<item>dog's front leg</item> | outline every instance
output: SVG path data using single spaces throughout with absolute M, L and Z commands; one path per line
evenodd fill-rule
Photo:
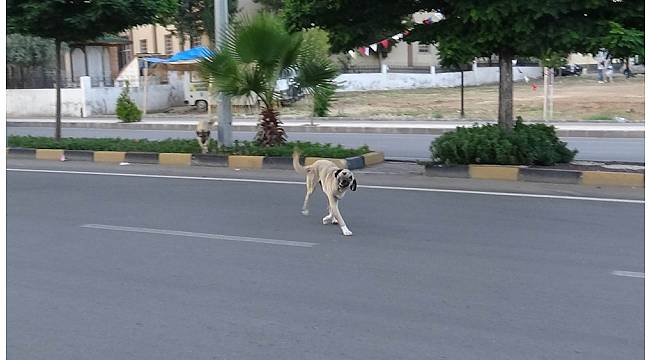
M 330 212 L 333 217 L 332 222 L 336 221 L 339 225 L 342 231 L 343 235 L 348 236 L 352 235 L 352 232 L 348 228 L 345 223 L 342 217 L 338 208 L 338 200 L 333 195 L 329 195 L 328 197 Z
M 209 153 L 208 152 L 208 144 L 209 138 L 208 141 L 204 142 L 203 141 L 202 137 L 198 136 L 197 135 L 197 140 L 203 154 Z

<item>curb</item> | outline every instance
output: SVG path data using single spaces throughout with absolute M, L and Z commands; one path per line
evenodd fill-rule
M 607 186 L 644 187 L 645 175 L 640 173 L 566 170 L 531 168 L 523 166 L 477 165 L 457 165 L 449 166 L 426 164 L 425 169 L 425 175 L 431 177 L 467 178 L 476 179 L 503 180 L 513 181 L 532 182 L 597 186 Z
M 439 135 L 452 130 L 456 128 L 432 128 L 410 127 L 378 127 L 321 125 L 316 126 L 304 125 L 290 125 L 284 124 L 284 128 L 287 132 L 308 133 L 360 133 L 383 134 L 412 134 Z M 172 130 L 195 131 L 197 125 L 191 124 L 111 123 L 66 122 L 61 125 L 65 128 L 86 128 L 109 129 L 154 130 Z M 585 137 L 608 138 L 645 138 L 645 130 L 587 130 L 571 129 L 567 130 L 555 129 L 558 137 Z M 6 127 L 54 127 L 54 123 L 46 122 L 31 122 L 7 121 Z M 256 125 L 232 125 L 232 131 L 251 132 L 257 131 Z
M 42 149 L 20 148 L 7 148 L 7 158 L 47 160 L 60 161 L 63 155 L 66 160 L 73 161 L 108 162 L 113 163 L 125 162 L 139 164 L 155 164 L 169 166 L 198 166 L 227 167 L 241 169 L 270 169 L 293 170 L 293 161 L 291 157 L 273 156 L 216 155 L 210 154 L 168 153 L 134 152 L 98 151 L 80 150 Z M 372 152 L 364 155 L 341 159 L 310 157 L 301 157 L 305 165 L 309 165 L 318 160 L 325 159 L 332 161 L 340 167 L 352 170 L 359 169 L 372 165 L 378 164 L 384 161 L 384 154 L 380 152 Z

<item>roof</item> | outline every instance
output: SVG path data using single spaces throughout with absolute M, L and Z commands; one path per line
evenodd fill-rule
M 94 39 L 82 42 L 71 42 L 70 45 L 76 45 L 97 46 L 109 46 L 124 45 L 131 44 L 131 42 L 128 38 L 115 35 L 109 35 L 105 35 Z

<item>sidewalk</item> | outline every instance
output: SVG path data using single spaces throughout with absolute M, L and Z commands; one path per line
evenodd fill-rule
M 316 118 L 312 119 L 281 117 L 286 132 L 339 133 L 373 133 L 396 134 L 439 134 L 454 129 L 458 126 L 472 126 L 475 121 L 405 119 L 401 120 L 374 119 L 332 118 Z M 113 116 L 101 116 L 86 118 L 62 118 L 62 126 L 69 128 L 126 129 L 141 130 L 180 130 L 193 131 L 198 120 L 209 115 L 196 115 L 175 116 L 163 115 L 149 115 L 140 122 L 134 123 L 122 123 Z M 547 123 L 558 128 L 558 135 L 562 137 L 640 138 L 645 137 L 645 123 L 589 122 L 558 122 Z M 21 127 L 54 127 L 55 118 L 34 118 L 7 118 L 6 126 Z M 233 131 L 255 131 L 257 120 L 256 116 L 233 118 Z M 478 124 L 489 123 L 483 121 Z

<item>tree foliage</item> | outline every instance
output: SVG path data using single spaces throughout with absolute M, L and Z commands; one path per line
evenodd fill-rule
M 379 38 L 405 29 L 403 22 L 417 12 L 439 12 L 442 16 L 442 20 L 429 24 L 415 24 L 406 41 L 433 44 L 439 47 L 442 63 L 453 63 L 468 57 L 487 57 L 497 54 L 500 59 L 500 95 L 499 122 L 507 128 L 512 128 L 512 66 L 510 61 L 516 56 L 539 57 L 546 53 L 589 52 L 612 42 L 612 21 L 621 26 L 625 39 L 633 38 L 636 48 L 641 39 L 638 35 L 643 32 L 643 0 L 549 0 L 542 2 L 523 0 L 404 0 L 400 1 L 384 0 L 285 0 L 285 16 L 292 25 L 302 29 L 317 25 L 330 32 L 334 51 L 346 50 L 374 42 Z M 367 16 L 370 9 L 372 16 Z
M 6 46 L 7 63 L 23 67 L 41 67 L 45 69 L 53 69 L 55 66 L 55 48 L 54 41 L 32 36 L 17 34 L 9 34 L 6 38 L 7 41 Z
M 69 42 L 81 42 L 96 38 L 104 34 L 116 33 L 135 26 L 164 21 L 176 8 L 176 0 L 95 0 L 91 1 L 77 0 L 64 1 L 56 0 L 7 0 L 7 27 L 8 33 L 20 33 Z
M 265 10 L 273 12 L 279 12 L 283 7 L 284 0 L 252 0 L 256 3 L 258 3 L 263 6 Z
M 170 25 L 174 26 L 170 30 L 174 35 L 178 36 L 182 47 L 185 41 L 185 37 L 188 36 L 192 39 L 202 36 L 205 32 L 213 43 L 215 39 L 214 34 L 214 0 L 177 0 L 177 6 L 175 11 L 170 14 L 164 20 L 165 25 Z M 238 10 L 238 0 L 228 0 L 229 15 L 231 20 Z

